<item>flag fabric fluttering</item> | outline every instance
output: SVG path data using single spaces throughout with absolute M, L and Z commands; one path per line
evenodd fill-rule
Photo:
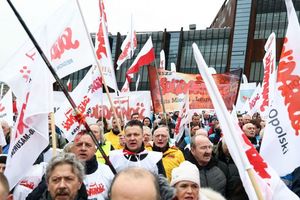
M 259 111 L 260 104 L 261 100 L 261 87 L 260 83 L 259 83 L 256 88 L 249 100 L 247 98 L 246 104 L 245 102 L 243 111 L 245 111 L 252 116 L 254 113 Z
M 264 75 L 261 92 L 260 96 L 260 100 L 259 111 L 262 118 L 265 119 L 267 118 L 270 105 L 272 99 L 273 100 L 274 91 L 276 82 L 276 68 L 275 70 L 276 64 L 276 37 L 274 33 L 272 33 L 269 37 L 264 47 L 266 52 L 264 58 L 263 57 L 264 71 Z
M 36 39 L 49 61 L 59 77 L 62 78 L 68 75 L 91 65 L 95 63 L 95 59 L 93 55 L 93 50 L 90 46 L 90 36 L 86 34 L 83 20 L 76 2 L 72 0 L 66 0 L 44 23 L 37 31 L 33 33 Z M 29 43 L 25 45 L 31 45 L 31 51 L 26 52 L 26 56 L 31 59 L 36 56 L 35 48 L 32 42 L 28 39 L 25 43 Z M 53 77 L 52 79 L 53 83 L 55 81 Z M 43 38 L 39 36 L 43 34 Z M 12 58 L 15 57 L 13 53 Z
M 262 199 L 299 199 L 294 193 L 290 191 L 273 169 L 265 162 L 253 146 L 247 137 L 242 132 L 238 125 L 237 119 L 233 120 L 228 111 L 212 76 L 208 71 L 208 68 L 206 63 L 196 44 L 194 42 L 193 47 L 194 56 L 198 66 L 198 68 L 205 83 L 216 112 L 218 118 L 223 131 L 223 135 L 231 156 L 239 171 L 240 176 L 249 199 L 258 199 L 261 193 Z M 251 176 L 257 183 L 250 181 Z M 255 175 L 253 178 L 251 174 Z M 254 188 L 255 185 L 259 185 Z
M 138 77 L 136 81 L 136 90 L 134 91 L 138 91 L 138 89 L 140 81 L 140 74 L 138 74 Z
M 149 37 L 149 38 L 141 50 L 138 54 L 131 66 L 128 69 L 126 73 L 126 77 L 128 80 L 128 82 L 130 82 L 132 78 L 133 74 L 137 73 L 142 66 L 149 64 L 155 60 L 155 54 L 151 37 Z
M 281 54 L 277 71 L 277 77 L 274 95 L 274 99 L 269 110 L 268 118 L 268 122 L 266 126 L 261 146 L 260 153 L 264 158 L 277 172 L 280 176 L 284 176 L 292 172 L 296 168 L 300 166 L 299 148 L 300 146 L 300 106 L 299 102 L 300 96 L 300 86 L 299 82 L 300 78 L 300 45 L 299 47 L 300 39 L 299 37 L 300 33 L 300 27 L 295 9 L 291 0 L 284 0 L 287 8 L 288 26 Z
M 11 140 L 7 160 L 5 174 L 9 180 L 10 188 L 13 188 L 32 165 L 41 152 L 46 148 L 49 143 L 48 122 L 48 113 L 53 110 L 52 101 L 53 100 L 51 78 L 47 67 L 38 53 L 36 49 L 32 49 L 32 44 L 26 42 L 25 45 L 15 53 L 15 57 L 11 58 L 9 63 L 1 67 L 1 71 L 0 80 L 8 84 L 16 96 L 20 106 L 18 118 L 11 134 Z M 28 56 L 29 51 L 32 56 Z
M 99 61 L 103 73 L 103 77 L 102 77 L 107 85 L 108 86 L 118 92 L 118 88 L 112 59 L 110 46 L 108 38 L 107 18 L 106 14 L 103 0 L 99 0 L 99 8 L 100 14 L 99 27 L 95 43 L 96 52 L 97 58 Z
M 85 30 L 84 22 L 77 4 L 76 1 L 68 0 L 62 4 L 59 9 L 57 9 L 45 23 L 42 27 L 43 38 L 37 37 L 35 38 L 40 44 L 43 50 L 60 79 L 61 78 L 66 76 L 77 71 L 87 67 L 95 63 L 95 59 L 93 55 L 93 50 L 91 47 L 90 42 L 91 38 L 90 37 Z M 33 52 L 29 52 L 28 55 L 33 56 Z M 41 44 L 41 40 L 43 41 Z
M 166 61 L 165 57 L 165 53 L 163 49 L 162 49 L 160 53 L 160 62 L 159 67 L 165 70 L 166 63 L 164 62 Z
M 130 87 L 129 83 L 127 79 L 126 78 L 123 86 L 120 92 L 125 93 L 126 92 L 130 92 Z
M 182 104 L 182 108 L 180 110 L 177 121 L 176 122 L 174 133 L 174 138 L 176 142 L 179 142 L 183 135 L 186 124 L 188 124 L 189 120 L 188 114 L 189 112 L 189 93 L 187 93 L 184 98 L 184 103 Z
M 97 120 L 98 113 L 93 113 L 96 107 L 101 104 L 101 99 L 103 98 L 102 93 L 102 80 L 98 68 L 93 65 L 86 75 L 72 93 L 71 96 L 74 100 L 77 106 L 79 111 L 83 114 L 85 119 L 87 123 L 95 123 Z M 76 135 L 80 130 L 80 126 L 83 125 L 78 122 L 73 114 L 73 109 L 66 99 L 60 106 L 59 110 L 55 114 L 55 119 L 56 119 L 55 123 L 57 127 L 61 129 L 64 135 L 68 141 L 72 141 Z
M 9 89 L 0 101 L 0 121 L 2 120 L 6 121 L 9 125 L 9 126 L 13 126 L 14 123 L 13 118 L 13 108 L 12 93 L 11 89 Z
M 133 28 L 132 24 L 131 22 L 130 30 L 127 35 L 121 46 L 121 49 L 122 51 L 117 61 L 117 66 L 118 64 L 117 70 L 119 70 L 121 65 L 128 59 L 130 59 L 133 57 L 135 49 L 137 48 L 137 42 L 136 33 Z

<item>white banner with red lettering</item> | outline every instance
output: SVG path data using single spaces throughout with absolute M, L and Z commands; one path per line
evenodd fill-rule
M 13 118 L 13 110 L 12 95 L 12 91 L 9 89 L 6 93 L 4 97 L 0 100 L 0 121 L 4 120 L 5 121 L 10 125 L 8 126 L 13 126 L 14 123 Z
M 92 110 L 93 107 L 101 102 L 102 96 L 102 80 L 99 71 L 97 67 L 93 66 L 88 72 L 71 94 L 71 96 L 75 102 L 79 111 L 84 115 L 87 122 L 95 121 L 95 118 L 91 116 Z M 73 141 L 74 138 L 80 129 L 81 124 L 78 123 L 73 114 L 73 109 L 66 98 L 61 102 L 60 108 L 55 112 L 55 124 L 62 130 L 66 137 L 69 141 Z M 57 102 L 53 104 L 57 106 Z
M 277 72 L 277 78 L 274 99 L 269 112 L 269 119 L 265 131 L 260 151 L 262 155 L 278 173 L 281 176 L 291 173 L 295 168 L 300 166 L 300 159 L 299 155 L 300 147 L 300 105 L 299 101 L 300 97 L 300 38 L 300 28 L 297 16 L 291 0 L 287 0 L 285 1 L 288 13 L 288 18 L 289 22 L 282 50 Z
M 143 119 L 145 117 L 150 117 L 151 113 L 150 110 L 152 102 L 151 101 L 150 91 L 140 91 L 136 92 L 130 92 L 122 94 L 120 97 L 116 97 L 115 93 L 110 93 L 111 98 L 115 100 L 113 100 L 118 117 L 122 114 L 125 121 L 130 120 L 131 114 L 135 113 L 139 113 L 139 119 Z M 89 99 L 85 109 L 86 118 L 88 123 L 95 123 L 100 116 L 104 116 L 108 121 L 111 121 L 113 117 L 113 112 L 106 94 L 103 94 L 103 105 L 101 105 L 102 100 L 96 97 L 96 99 Z M 73 133 L 77 133 L 78 126 L 71 114 L 71 110 L 69 105 L 68 109 L 64 109 L 62 105 L 67 105 L 65 104 L 61 104 L 60 109 L 55 113 L 56 119 L 56 125 L 63 131 L 65 135 L 69 135 L 69 138 L 73 138 Z M 65 98 L 61 92 L 55 92 L 54 95 L 54 105 L 58 106 L 63 100 Z M 70 95 L 75 99 L 80 99 L 80 96 L 76 96 L 75 91 Z

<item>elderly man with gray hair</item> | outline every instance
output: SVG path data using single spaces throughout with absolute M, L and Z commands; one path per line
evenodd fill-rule
M 48 189 L 49 190 L 45 190 L 39 200 L 54 200 L 58 199 L 69 200 L 82 200 L 87 199 L 87 194 L 83 192 L 79 192 L 83 182 L 84 174 L 84 167 L 82 163 L 78 160 L 76 158 L 74 154 L 66 153 L 62 153 L 55 157 L 51 159 L 51 160 L 47 167 L 45 176 Z

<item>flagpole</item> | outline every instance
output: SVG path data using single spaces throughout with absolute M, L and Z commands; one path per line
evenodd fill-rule
M 120 95 L 118 91 L 117 93 L 118 103 L 121 111 L 120 115 L 121 114 L 120 116 L 123 123 L 125 122 L 124 117 L 122 110 L 120 99 L 121 96 Z
M 224 102 L 221 95 L 220 94 L 215 82 L 211 75 L 208 71 L 207 66 L 201 66 L 201 61 L 205 62 L 200 51 L 198 47 L 194 42 L 193 44 L 193 51 L 196 62 L 198 66 L 199 71 L 204 81 L 209 94 L 212 99 L 212 95 L 216 98 L 216 102 L 214 105 L 215 109 L 218 106 L 217 115 L 220 120 L 222 116 L 224 116 L 224 120 L 226 120 L 226 124 L 228 124 L 228 129 L 230 130 L 227 130 L 231 137 L 234 145 L 237 149 L 239 149 L 238 140 L 235 134 L 234 134 L 236 130 L 233 124 L 230 122 L 231 118 L 227 110 Z M 249 161 L 246 157 L 246 156 L 242 154 L 242 151 L 237 151 L 242 164 L 245 170 L 246 170 L 251 182 L 257 197 L 259 200 L 263 200 L 263 197 L 261 189 L 258 185 L 255 177 L 254 174 L 253 168 L 251 168 Z M 218 115 L 218 111 L 219 113 L 221 115 Z
M 242 74 L 242 69 L 240 68 L 239 80 L 239 84 L 237 90 L 237 92 L 235 100 L 234 105 L 236 105 L 238 99 L 240 87 L 243 73 Z
M 57 152 L 57 140 L 55 128 L 54 112 L 51 112 L 50 115 L 50 124 L 51 128 L 52 142 L 52 156 L 55 157 L 57 153 L 56 150 Z
M 155 59 L 154 64 L 155 62 L 155 68 L 156 76 L 158 84 L 161 100 L 162 105 L 163 109 L 164 117 L 166 121 L 166 125 L 168 125 L 166 111 L 163 98 L 162 91 L 160 84 L 159 77 L 157 69 L 157 64 Z
M 76 114 L 75 118 L 78 122 L 83 124 L 88 133 L 89 134 L 99 150 L 106 162 L 114 174 L 116 174 L 116 170 L 115 169 L 109 160 L 107 156 L 100 145 L 95 136 L 90 129 L 84 118 L 84 117 L 77 108 L 77 107 L 74 101 L 71 97 L 70 95 L 55 71 L 41 48 L 34 37 L 18 12 L 13 5 L 10 0 L 6 0 L 11 8 L 27 34 L 39 53 L 50 71 L 58 84 L 58 85 L 62 90 L 64 94 L 70 103 Z
M 102 78 L 102 83 L 103 81 L 104 88 L 108 97 L 109 101 L 110 104 L 113 112 L 113 114 L 117 122 L 118 130 L 119 128 L 121 134 L 122 130 L 119 120 L 117 120 L 118 118 L 115 108 L 115 107 L 111 98 L 108 87 L 107 86 L 103 73 L 102 68 L 100 65 L 99 60 L 97 58 L 92 42 L 90 38 L 88 36 L 90 45 L 93 50 L 93 55 L 95 59 L 96 63 Z M 87 35 L 89 35 L 89 32 L 88 34 L 86 23 L 82 14 L 82 11 L 79 3 L 78 0 L 76 0 L 80 13 L 80 14 L 82 18 L 85 29 Z M 115 90 L 117 90 L 117 88 L 115 88 Z M 117 87 L 117 85 L 115 86 Z M 118 91 L 114 91 L 116 92 Z

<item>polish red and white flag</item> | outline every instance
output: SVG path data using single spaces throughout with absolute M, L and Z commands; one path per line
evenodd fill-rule
M 155 54 L 151 37 L 149 37 L 149 38 L 137 56 L 132 64 L 128 69 L 126 73 L 126 77 L 128 80 L 129 83 L 132 78 L 133 74 L 136 74 L 142 66 L 149 64 L 155 60 Z

